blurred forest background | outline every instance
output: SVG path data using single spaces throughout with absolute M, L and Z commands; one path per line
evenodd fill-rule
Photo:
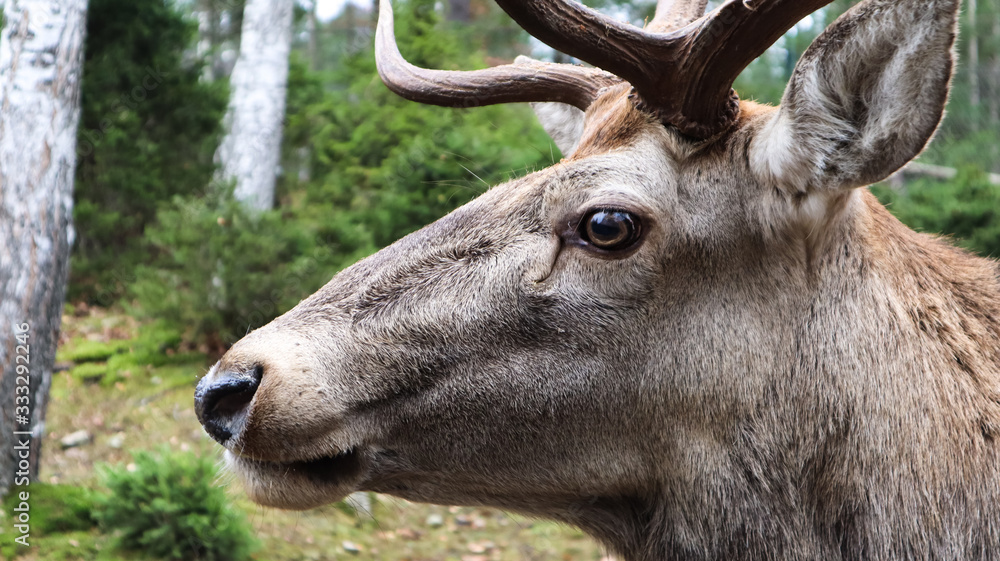
M 95 527 L 113 526 L 114 543 L 145 553 L 131 558 L 234 559 L 249 556 L 245 531 L 205 521 L 230 516 L 227 500 L 204 494 L 170 497 L 166 505 L 210 505 L 183 529 L 120 507 L 143 504 L 143 485 L 216 478 L 212 465 L 194 459 L 163 461 L 178 450 L 213 459 L 218 450 L 202 435 L 190 410 L 190 391 L 211 360 L 248 331 L 269 321 L 327 282 L 338 270 L 440 217 L 499 182 L 548 166 L 562 157 L 524 105 L 459 110 L 425 106 L 400 99 L 385 88 L 376 74 L 373 50 L 374 6 L 348 3 L 333 19 L 319 19 L 316 4 L 296 2 L 279 175 L 272 209 L 250 211 L 233 196 L 233 183 L 217 180 L 216 153 L 221 141 L 233 67 L 241 41 L 244 0 L 89 0 L 74 202 L 76 233 L 57 374 L 54 378 L 41 480 L 53 486 L 49 548 L 26 553 L 10 545 L 11 535 L 0 532 L 0 557 L 21 555 L 28 559 L 119 559 Z M 919 230 L 955 236 L 955 242 L 985 255 L 1000 256 L 1000 0 L 967 0 L 959 48 L 961 58 L 947 118 L 934 143 L 913 167 L 872 189 L 900 219 Z M 323 511 L 317 516 L 263 513 L 235 497 L 238 508 L 250 513 L 263 544 L 259 559 L 387 558 L 522 559 L 601 559 L 604 553 L 576 531 L 474 509 L 423 508 L 391 501 Z M 395 0 L 397 36 L 403 54 L 417 66 L 468 70 L 506 62 L 520 54 L 564 62 L 569 60 L 530 39 L 489 0 Z M 742 98 L 777 104 L 797 59 L 819 32 L 853 2 L 838 0 L 796 27 L 743 74 L 736 86 Z M 587 3 L 638 24 L 653 13 L 651 1 L 601 0 Z M 144 522 L 175 548 L 155 549 L 156 538 L 121 529 Z M 186 534 L 219 544 L 219 552 L 187 549 Z M 98 475 L 89 468 L 96 460 L 122 464 Z M 374 522 L 352 513 L 381 508 Z M 147 478 L 130 484 L 128 472 Z

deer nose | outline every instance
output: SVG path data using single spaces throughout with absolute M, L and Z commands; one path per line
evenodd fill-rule
M 261 382 L 263 371 L 262 366 L 257 366 L 245 372 L 221 372 L 215 376 L 207 376 L 200 381 L 195 391 L 195 408 L 197 416 L 204 428 L 214 439 L 223 444 L 241 432 L 246 422 L 248 408 Z

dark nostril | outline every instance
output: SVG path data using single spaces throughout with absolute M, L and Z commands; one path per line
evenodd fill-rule
M 195 407 L 198 418 L 210 435 L 220 443 L 224 443 L 240 431 L 245 423 L 247 409 L 262 379 L 263 369 L 260 365 L 245 373 L 223 373 L 210 382 L 205 378 L 198 384 L 195 396 Z

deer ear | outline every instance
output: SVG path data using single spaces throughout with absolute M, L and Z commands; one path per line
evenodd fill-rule
M 531 104 L 534 111 L 541 124 L 565 157 L 569 156 L 576 148 L 583 134 L 585 113 L 576 107 L 566 104 L 554 102 L 537 102 Z
M 888 177 L 922 151 L 940 123 L 947 100 L 954 59 L 952 50 L 955 39 L 959 0 L 867 0 L 847 12 L 814 41 L 796 67 L 779 109 L 756 135 L 750 151 L 751 164 L 758 174 L 784 187 L 803 193 L 820 189 L 842 189 L 868 185 Z

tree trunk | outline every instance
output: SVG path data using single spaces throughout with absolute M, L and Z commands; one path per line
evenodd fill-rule
M 249 208 L 256 210 L 266 210 L 273 207 L 276 175 L 279 164 L 292 30 L 293 0 L 248 0 L 244 9 L 240 53 L 231 77 L 231 97 L 225 120 L 226 136 L 215 154 L 220 166 L 220 179 L 236 181 L 235 197 Z
M 981 101 L 979 79 L 979 49 L 977 11 L 977 0 L 968 0 L 969 47 L 969 59 L 967 64 L 967 68 L 969 73 L 970 103 L 972 107 L 977 109 L 980 105 Z
M 200 61 L 205 59 L 206 63 L 203 69 L 202 78 L 207 81 L 211 82 L 216 80 L 215 70 L 216 30 L 218 17 L 213 4 L 210 0 L 200 0 L 197 4 L 195 16 L 198 22 L 198 40 L 196 46 L 196 55 Z
M 309 66 L 311 70 L 316 71 L 319 69 L 319 40 L 318 36 L 319 30 L 317 13 L 319 0 L 313 0 L 312 4 L 307 17 L 308 51 Z
M 59 333 L 72 239 L 72 191 L 76 160 L 76 139 L 80 110 L 80 87 L 86 19 L 86 0 L 7 0 L 4 7 L 5 22 L 0 44 L 0 234 L 0 386 L 0 494 L 5 494 L 12 484 L 22 484 L 26 477 L 37 478 L 47 399 Z M 27 443 L 29 450 L 20 450 L 19 443 Z
M 990 82 L 989 87 L 989 125 L 994 128 L 1000 126 L 1000 52 L 994 43 L 994 49 L 991 55 L 988 76 Z M 996 1 L 994 5 L 992 32 L 991 36 L 995 42 L 996 38 L 1000 37 L 1000 1 Z

